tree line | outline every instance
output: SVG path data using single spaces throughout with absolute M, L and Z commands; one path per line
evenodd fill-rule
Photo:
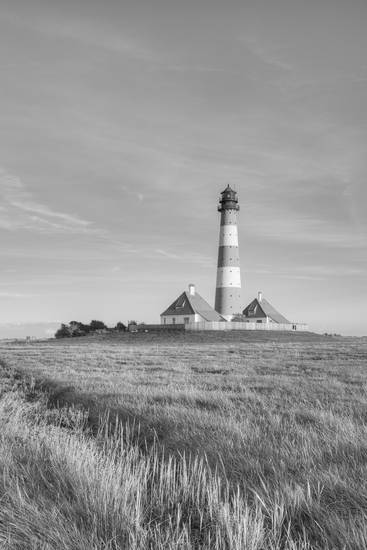
M 105 332 L 122 332 L 128 330 L 125 324 L 119 321 L 113 328 L 109 328 L 104 322 L 97 320 L 92 320 L 89 324 L 85 324 L 81 322 L 76 321 L 72 321 L 68 324 L 61 324 L 61 327 L 57 330 L 55 334 L 55 338 L 63 338 L 85 336 L 92 333 Z

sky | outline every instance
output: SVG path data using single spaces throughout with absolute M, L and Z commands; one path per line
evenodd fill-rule
M 130 319 L 158 323 L 160 313 L 192 282 L 203 297 L 214 304 L 219 218 L 217 207 L 220 193 L 229 183 L 237 190 L 240 202 L 239 233 L 244 307 L 256 296 L 258 289 L 287 319 L 308 323 L 313 331 L 367 335 L 366 309 L 367 305 L 367 104 L 367 0 L 226 0 L 118 0 L 0 0 L 0 324 L 9 326 L 36 323 L 50 333 L 49 323 L 101 319 L 109 324 Z

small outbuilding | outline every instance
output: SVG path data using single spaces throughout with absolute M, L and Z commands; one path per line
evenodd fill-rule
M 225 319 L 208 304 L 196 291 L 195 285 L 191 284 L 189 286 L 189 291 L 184 291 L 161 315 L 161 324 L 165 325 L 174 324 L 182 324 L 197 323 L 205 321 L 214 322 L 222 321 L 225 322 Z
M 267 323 L 290 324 L 292 323 L 287 319 L 272 306 L 267 300 L 262 297 L 262 293 L 258 292 L 258 297 L 253 300 L 243 311 L 242 316 L 242 320 L 248 322 Z

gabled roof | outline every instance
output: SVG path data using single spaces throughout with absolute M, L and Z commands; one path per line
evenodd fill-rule
M 176 315 L 187 315 L 198 314 L 207 321 L 226 321 L 218 312 L 216 312 L 196 291 L 194 295 L 184 291 L 161 315 L 163 316 Z
M 266 299 L 262 298 L 260 302 L 256 297 L 243 311 L 243 315 L 248 318 L 252 318 L 248 311 L 254 311 L 256 307 L 256 311 L 252 316 L 253 317 L 269 317 L 273 321 L 277 323 L 286 324 L 290 324 L 290 321 L 288 320 L 273 307 Z
M 188 298 L 188 293 L 183 292 L 161 315 L 191 315 L 195 313 L 195 312 Z

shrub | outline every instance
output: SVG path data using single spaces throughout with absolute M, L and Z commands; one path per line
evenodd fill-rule
M 107 326 L 101 321 L 96 320 L 92 320 L 89 325 L 89 330 L 93 332 L 94 331 L 107 329 Z
M 70 329 L 67 325 L 63 324 L 61 324 L 61 327 L 57 330 L 55 334 L 55 338 L 59 339 L 62 338 L 70 337 L 71 336 Z

